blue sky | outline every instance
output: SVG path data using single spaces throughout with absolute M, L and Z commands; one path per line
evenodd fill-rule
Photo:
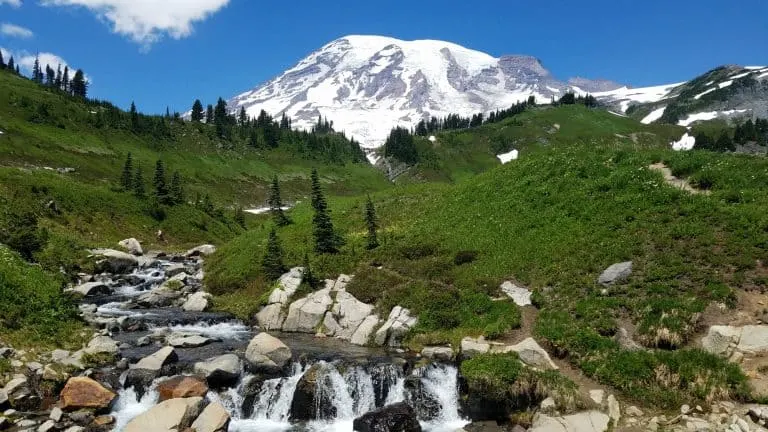
M 39 52 L 54 60 L 62 59 L 73 66 L 83 68 L 92 81 L 90 94 L 127 107 L 133 99 L 144 112 L 164 112 L 166 106 L 179 111 L 188 110 L 195 97 L 212 104 L 217 96 L 230 97 L 275 76 L 327 42 L 348 34 L 379 34 L 405 39 L 442 39 L 497 56 L 505 54 L 529 54 L 538 57 L 555 76 L 563 79 L 574 76 L 610 79 L 635 86 L 662 84 L 689 79 L 715 66 L 728 63 L 749 65 L 768 64 L 768 0 L 693 0 L 495 1 L 401 1 L 371 2 L 344 0 L 325 2 L 302 0 L 267 2 L 253 0 L 0 0 L 0 48 L 19 57 Z

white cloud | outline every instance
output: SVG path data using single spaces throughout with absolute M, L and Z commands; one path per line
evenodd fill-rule
M 152 44 L 159 41 L 165 34 L 177 40 L 189 36 L 193 30 L 192 24 L 205 19 L 215 13 L 228 4 L 230 0 L 75 0 L 41 0 L 45 5 L 86 7 L 102 19 L 112 23 L 114 32 L 126 36 L 147 48 Z
M 62 72 L 66 66 L 70 71 L 70 79 L 74 74 L 77 69 L 70 64 L 58 55 L 48 52 L 42 52 L 36 55 L 25 51 L 20 51 L 14 52 L 0 46 L 0 50 L 6 63 L 11 56 L 14 56 L 14 61 L 18 64 L 21 71 L 27 74 L 31 74 L 35 59 L 38 58 L 41 68 L 45 71 L 46 64 L 56 71 L 60 64 Z M 91 77 L 86 74 L 86 80 L 92 82 Z
M 9 23 L 2 23 L 0 26 L 0 33 L 6 36 L 26 39 L 34 36 L 34 33 L 30 30 L 24 27 L 23 27 Z
M 22 3 L 21 0 L 0 0 L 0 6 L 7 4 L 13 7 L 17 7 L 16 8 L 20 7 Z

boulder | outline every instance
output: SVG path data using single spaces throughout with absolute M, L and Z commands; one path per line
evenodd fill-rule
M 199 397 L 181 398 L 167 400 L 153 407 L 149 410 L 131 420 L 124 428 L 122 432 L 172 432 L 181 431 L 190 427 L 192 423 L 200 414 L 202 410 L 204 402 L 203 398 Z
M 624 281 L 632 274 L 633 264 L 630 260 L 626 262 L 618 263 L 612 265 L 603 271 L 603 272 L 598 278 L 597 282 L 602 285 L 607 286 L 615 284 L 615 283 Z
M 571 415 L 559 417 L 552 417 L 542 414 L 537 414 L 534 418 L 532 425 L 528 432 L 604 432 L 608 430 L 610 420 L 609 416 L 598 411 L 588 411 Z
M 342 339 L 350 340 L 363 321 L 372 314 L 374 307 L 360 301 L 351 294 L 345 291 L 338 291 L 339 286 L 346 286 L 346 282 L 341 282 L 343 274 L 336 282 L 334 286 L 336 293 L 335 302 L 332 308 L 332 312 L 340 328 L 334 335 Z
M 502 283 L 500 287 L 503 293 L 513 300 L 513 302 L 519 306 L 527 306 L 532 304 L 531 299 L 531 291 L 525 288 L 520 287 L 509 281 L 505 281 L 507 282 Z
M 748 325 L 741 328 L 741 335 L 738 341 L 737 349 L 742 352 L 757 353 L 755 354 L 768 352 L 768 325 Z
M 726 326 L 711 326 L 708 331 L 707 335 L 702 338 L 702 347 L 704 350 L 713 354 L 726 356 L 730 354 L 731 346 L 739 343 L 742 333 L 742 329 L 738 327 Z
M 251 340 L 246 350 L 245 357 L 252 367 L 257 370 L 267 369 L 268 370 L 281 369 L 292 359 L 292 353 L 289 347 L 285 345 L 282 341 L 266 333 L 260 333 Z
M 9 406 L 9 399 L 7 394 L 5 390 L 4 389 L 0 389 L 0 411 L 7 409 Z
M 34 404 L 32 392 L 29 382 L 24 375 L 15 375 L 11 380 L 7 382 L 2 392 L 1 398 L 6 400 L 6 404 L 9 404 L 12 408 L 27 411 L 27 407 Z
M 229 430 L 230 416 L 226 409 L 222 405 L 217 402 L 213 402 L 208 405 L 192 424 L 192 429 L 196 432 L 225 432 Z
M 283 312 L 283 303 L 274 303 L 268 305 L 263 308 L 255 315 L 260 328 L 264 330 L 281 330 L 286 317 Z
M 150 388 L 154 380 L 159 376 L 160 372 L 141 369 L 130 369 L 125 373 L 124 388 L 133 388 L 138 398 L 141 399 L 146 392 L 147 389 Z
M 50 432 L 54 430 L 55 428 L 55 423 L 54 421 L 49 419 L 50 420 L 47 420 L 42 424 L 38 427 L 37 432 Z
M 119 350 L 118 343 L 108 336 L 97 336 L 90 340 L 84 351 L 87 354 L 107 354 L 114 355 L 118 354 Z
M 147 293 L 143 294 L 136 299 L 136 304 L 141 307 L 146 308 L 157 308 L 168 307 L 172 305 L 182 296 L 181 292 L 171 289 L 157 288 L 159 289 L 154 289 Z
M 130 238 L 122 240 L 117 244 L 121 247 L 127 250 L 130 254 L 138 256 L 143 255 L 143 251 L 140 243 L 137 239 L 133 238 Z
M 325 315 L 322 324 L 322 332 L 323 336 L 335 336 L 338 334 L 340 335 L 344 329 L 340 325 L 334 317 L 333 313 L 329 310 Z
M 182 310 L 189 312 L 203 312 L 209 308 L 209 302 L 212 296 L 208 293 L 200 291 L 189 296 L 182 306 Z
M 200 335 L 170 335 L 167 339 L 167 344 L 173 347 L 178 348 L 195 348 L 203 346 L 209 344 L 212 340 Z
M 179 263 L 173 263 L 163 268 L 164 269 L 165 275 L 169 278 L 186 272 L 186 268 L 183 264 Z
M 369 315 L 358 327 L 350 339 L 350 343 L 355 345 L 364 346 L 369 344 L 372 335 L 376 327 L 380 321 L 378 315 Z
M 195 377 L 185 376 L 179 376 L 160 382 L 157 387 L 159 395 L 159 403 L 171 399 L 177 398 L 204 397 L 208 391 L 208 387 L 205 381 Z
M 395 306 L 392 310 L 386 322 L 380 329 L 376 331 L 374 339 L 375 344 L 379 346 L 387 345 L 391 347 L 395 347 L 399 346 L 402 339 L 417 323 L 418 319 L 410 316 L 410 311 L 400 306 Z
M 315 333 L 318 326 L 324 318 L 326 312 L 334 302 L 330 295 L 330 290 L 326 288 L 312 293 L 305 297 L 294 302 L 290 305 L 287 317 L 283 325 L 283 331 L 292 332 Z
M 483 354 L 489 352 L 491 345 L 483 340 L 470 337 L 464 337 L 461 342 L 461 354 L 466 358 L 470 358 L 474 356 L 479 354 Z
M 494 349 L 492 352 L 516 352 L 519 356 L 520 360 L 527 365 L 543 370 L 558 369 L 545 350 L 532 338 L 528 338 L 518 344 L 504 347 L 498 351 Z
M 422 429 L 414 411 L 409 405 L 402 402 L 383 407 L 355 419 L 353 423 L 353 430 L 359 432 L 421 432 Z
M 445 347 L 434 346 L 430 347 L 424 347 L 420 354 L 427 359 L 447 362 L 453 360 L 453 351 L 451 347 Z
M 209 385 L 214 388 L 223 388 L 230 387 L 236 384 L 239 378 L 241 370 L 241 363 L 239 357 L 234 354 L 225 354 L 221 356 L 213 358 L 203 362 L 194 363 L 194 373 L 204 377 Z
M 94 296 L 111 294 L 112 290 L 107 284 L 100 282 L 89 282 L 78 285 L 72 289 L 72 291 L 80 294 L 85 297 L 89 297 Z
M 117 396 L 114 392 L 106 388 L 99 383 L 87 377 L 75 377 L 69 379 L 61 392 L 60 396 L 61 408 L 66 411 L 73 411 L 81 409 L 91 409 L 100 410 L 109 408 L 111 404 Z
M 607 399 L 607 405 L 609 418 L 611 419 L 611 422 L 614 427 L 617 427 L 621 418 L 621 410 L 620 405 L 614 395 L 609 395 Z
M 194 248 L 187 251 L 184 255 L 186 258 L 202 256 L 207 256 L 211 255 L 216 252 L 216 248 L 214 245 L 206 244 Z
M 332 401 L 333 395 L 328 392 L 322 392 L 318 391 L 320 380 L 326 379 L 326 369 L 328 366 L 322 363 L 318 363 L 309 368 L 299 380 L 296 386 L 291 404 L 289 418 L 291 422 L 297 422 L 315 420 L 329 420 L 335 418 L 337 414 L 337 410 Z
M 52 421 L 58 422 L 62 420 L 63 415 L 63 411 L 62 409 L 58 407 L 54 407 L 51 411 L 49 417 Z
M 173 347 L 164 347 L 151 355 L 144 358 L 130 368 L 158 372 L 166 365 L 178 361 L 178 356 Z
M 96 270 L 99 272 L 106 272 L 120 274 L 130 273 L 134 269 L 138 267 L 138 259 L 133 255 L 127 253 L 109 249 L 101 249 L 92 251 L 98 259 L 96 263 Z

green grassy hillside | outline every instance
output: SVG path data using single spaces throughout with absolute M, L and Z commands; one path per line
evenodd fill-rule
M 345 271 L 358 275 L 348 289 L 362 300 L 376 303 L 383 312 L 397 303 L 413 309 L 421 319 L 410 344 L 453 342 L 468 334 L 504 339 L 520 322 L 520 311 L 511 303 L 489 301 L 503 280 L 514 280 L 531 288 L 539 311 L 533 334 L 590 376 L 639 400 L 671 407 L 684 401 L 703 401 L 721 397 L 749 398 L 744 377 L 737 367 L 702 352 L 686 348 L 702 324 L 702 313 L 713 302 L 733 307 L 739 292 L 746 287 L 765 287 L 759 264 L 768 258 L 765 209 L 768 204 L 768 163 L 766 159 L 706 152 L 676 153 L 652 140 L 636 143 L 631 139 L 568 139 L 521 152 L 521 159 L 455 183 L 402 186 L 373 195 L 381 221 L 380 248 L 365 251 L 364 198 L 331 199 L 334 220 L 347 241 L 339 254 L 312 257 L 313 268 L 326 277 Z M 270 224 L 265 224 L 234 239 L 208 262 L 207 283 L 218 295 L 218 306 L 248 316 L 271 286 L 261 278 L 259 266 Z M 300 265 L 305 252 L 311 251 L 311 208 L 303 203 L 291 212 L 296 224 L 278 230 L 290 265 Z M 568 130 L 566 122 L 577 114 L 625 125 L 624 134 L 632 133 L 630 120 L 573 106 L 533 112 L 529 116 L 562 116 L 561 130 Z M 604 291 L 595 281 L 602 270 L 613 263 L 632 259 L 635 270 L 629 281 Z M 711 192 L 695 195 L 666 185 L 661 175 L 647 166 L 661 161 L 676 174 Z M 612 338 L 624 326 L 649 351 L 626 351 Z M 483 141 L 499 125 L 476 130 Z M 456 134 L 468 141 L 475 130 Z

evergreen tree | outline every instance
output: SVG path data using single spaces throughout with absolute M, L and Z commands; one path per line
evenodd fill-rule
M 141 169 L 137 167 L 135 173 L 135 177 L 134 177 L 132 186 L 133 186 L 134 195 L 139 198 L 144 198 L 146 195 L 145 183 L 144 182 L 143 173 Z
M 20 72 L 19 65 L 16 65 L 15 68 L 15 74 L 17 75 L 21 75 Z M 11 60 L 13 60 L 12 57 Z
M 139 127 L 139 118 L 138 114 L 137 109 L 134 102 L 132 101 L 129 112 L 130 116 L 131 127 L 134 131 L 138 131 Z
M 203 110 L 203 106 L 200 100 L 196 99 L 193 104 L 192 110 L 191 113 L 191 120 L 194 122 L 199 122 L 203 120 L 204 113 Z
M 721 152 L 730 151 L 734 151 L 735 147 L 727 131 L 723 131 L 717 140 L 715 144 L 715 150 Z
M 384 145 L 384 153 L 385 157 L 393 157 L 407 164 L 415 164 L 419 159 L 418 152 L 414 142 L 413 137 L 407 129 L 400 127 L 396 127 L 391 132 Z
M 85 98 L 87 95 L 87 83 L 85 80 L 83 71 L 80 69 L 78 69 L 75 74 L 70 84 L 70 88 L 71 92 L 74 96 Z
M 365 214 L 365 219 L 368 232 L 367 239 L 367 248 L 370 250 L 377 248 L 379 245 L 377 237 L 378 222 L 376 216 L 375 207 L 369 195 L 366 203 Z
M 313 225 L 313 234 L 315 241 L 315 251 L 319 253 L 337 253 L 340 241 L 335 232 L 329 212 L 321 187 L 317 170 L 313 168 L 311 176 L 312 189 L 311 194 L 311 202 L 314 212 L 312 221 Z
M 184 204 L 184 195 L 181 175 L 178 171 L 174 171 L 171 182 L 170 193 L 170 200 L 175 204 Z
M 62 81 L 62 74 L 61 65 L 59 64 L 57 68 L 56 76 L 54 84 L 55 88 L 60 89 L 61 89 Z
M 305 253 L 302 266 L 303 267 L 302 276 L 302 283 L 306 283 L 310 288 L 315 289 L 319 286 L 319 281 L 312 271 L 309 255 Z
M 39 56 L 36 56 L 34 62 L 32 72 L 32 80 L 40 84 L 42 83 L 42 72 L 40 66 L 39 60 Z
M 3 57 L 1 49 L 0 51 L 0 70 L 5 69 L 6 67 Z
M 163 164 L 162 160 L 158 160 L 156 163 L 155 171 L 153 180 L 154 196 L 160 203 L 164 204 L 168 204 L 170 200 L 169 192 L 168 187 L 166 181 L 164 164 Z
M 273 227 L 269 234 L 266 251 L 262 261 L 262 269 L 268 280 L 277 280 L 287 270 L 283 260 L 283 251 L 278 237 L 275 228 Z
M 537 106 L 536 105 L 536 98 L 534 95 L 530 95 L 527 101 L 527 105 L 531 107 Z
M 278 179 L 275 174 L 272 181 L 268 202 L 273 219 L 275 223 L 278 227 L 289 225 L 291 222 L 289 218 L 285 214 L 282 208 L 283 206 Z
M 130 152 L 127 155 L 124 165 L 120 181 L 121 186 L 123 190 L 128 191 L 132 189 L 133 183 L 133 171 L 132 156 Z
M 234 221 L 243 228 L 247 229 L 246 221 L 245 217 L 245 213 L 242 207 L 238 206 L 235 211 L 234 217 Z
M 46 65 L 45 80 L 45 85 L 49 87 L 53 87 L 55 83 L 55 71 L 48 65 Z
M 210 104 L 207 106 L 205 120 L 207 124 L 212 124 L 214 120 L 214 110 L 213 106 Z
M 62 80 L 62 90 L 66 92 L 69 92 L 70 80 L 69 75 L 69 71 L 68 66 L 65 66 L 63 75 Z
M 248 118 L 244 107 L 241 106 L 238 116 L 238 123 L 240 127 L 244 127 L 246 124 L 248 120 Z

